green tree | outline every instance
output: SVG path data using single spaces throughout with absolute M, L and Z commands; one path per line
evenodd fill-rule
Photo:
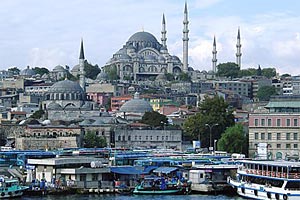
M 234 121 L 233 110 L 230 109 L 228 104 L 223 98 L 216 95 L 212 98 L 205 96 L 204 100 L 200 103 L 199 107 L 200 111 L 196 114 L 190 117 L 185 121 L 183 126 L 185 131 L 187 135 L 194 139 L 198 139 L 200 134 L 201 141 L 203 147 L 209 147 L 210 141 L 210 130 L 209 125 L 212 126 L 211 135 L 212 141 L 215 139 L 219 139 L 221 135 L 227 127 L 234 125 Z
M 20 73 L 20 69 L 16 67 L 12 67 L 8 69 L 8 72 L 10 72 L 14 75 L 19 75 Z
M 238 76 L 239 77 L 248 76 L 252 76 L 256 75 L 256 71 L 258 71 L 254 68 L 249 68 L 247 69 L 243 69 L 239 71 Z
M 87 148 L 102 148 L 107 146 L 106 139 L 104 136 L 97 136 L 95 132 L 93 131 L 88 130 L 85 135 L 84 138 L 84 147 Z
M 174 81 L 175 79 L 173 74 L 169 73 L 165 73 L 166 79 L 169 81 Z
M 181 73 L 180 73 L 178 77 L 179 77 L 179 80 L 184 81 L 191 81 L 191 77 L 187 74 L 189 73 L 185 73 L 183 72 Z
M 272 78 L 276 76 L 276 69 L 274 68 L 266 68 L 262 69 L 262 75 L 268 78 Z
M 139 122 L 146 124 L 156 127 L 160 126 L 164 126 L 163 125 L 168 123 L 168 120 L 166 116 L 159 113 L 155 111 L 151 111 L 153 112 L 145 112 L 145 114 L 143 116 L 141 121 Z
M 45 113 L 44 110 L 38 110 L 34 112 L 30 117 L 31 118 L 36 119 L 40 119 L 43 115 Z
M 84 71 L 85 69 L 85 75 L 86 77 L 94 80 L 100 72 L 101 71 L 97 64 L 95 65 L 93 65 L 89 63 L 85 60 Z
M 107 68 L 109 67 L 105 68 L 105 72 L 107 73 L 109 80 L 114 81 L 114 80 L 118 80 L 119 78 L 118 74 L 117 73 L 117 67 L 115 66 L 110 66 L 112 67 Z
M 272 86 L 263 86 L 259 88 L 257 94 L 257 98 L 261 101 L 269 101 L 271 96 L 274 95 L 278 94 L 277 93 L 276 88 Z
M 34 67 L 33 70 L 36 74 L 40 74 L 41 76 L 45 74 L 48 74 L 49 72 L 49 70 L 47 68 L 43 67 Z
M 240 70 L 239 66 L 235 63 L 231 62 L 226 62 L 228 63 L 222 63 L 218 65 L 217 66 L 217 76 L 233 78 L 237 78 Z
M 262 76 L 262 71 L 260 66 L 259 64 L 257 71 L 257 76 Z
M 240 124 L 236 124 L 236 125 L 229 127 L 225 130 L 225 133 L 223 133 L 217 144 L 219 150 L 225 151 L 229 153 L 242 153 L 247 155 L 248 149 L 248 139 L 245 133 L 244 134 L 243 126 Z

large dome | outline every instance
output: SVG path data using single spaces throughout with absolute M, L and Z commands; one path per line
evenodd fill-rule
M 30 69 L 28 65 L 27 68 L 21 71 L 20 74 L 20 75 L 25 76 L 34 76 L 36 73 L 35 74 L 34 70 Z
M 48 93 L 75 93 L 84 94 L 84 92 L 80 85 L 76 82 L 75 82 L 68 80 L 62 80 L 64 81 L 60 81 L 54 84 L 49 88 Z
M 142 113 L 154 111 L 153 110 L 151 106 L 148 102 L 144 100 L 139 98 L 139 93 L 136 92 L 133 99 L 130 100 L 123 104 L 120 109 L 121 112 L 139 113 Z
M 152 42 L 157 43 L 157 39 L 150 33 L 146 32 L 138 32 L 134 34 L 129 38 L 128 42 Z

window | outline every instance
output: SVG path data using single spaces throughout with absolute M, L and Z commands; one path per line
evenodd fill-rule
M 281 126 L 281 119 L 277 119 L 276 124 L 277 126 Z
M 272 133 L 268 133 L 268 140 L 272 140 Z
M 295 144 L 293 145 L 295 149 L 298 149 L 298 144 Z
M 265 126 L 265 119 L 261 119 L 261 126 Z
M 293 139 L 296 140 L 298 140 L 298 133 L 294 133 L 293 135 Z
M 279 150 L 281 148 L 281 144 L 277 144 L 276 146 Z
M 288 149 L 291 148 L 291 144 L 286 144 L 286 148 Z
M 267 124 L 268 122 L 268 126 L 272 126 L 272 122 L 271 119 L 268 119 Z
M 265 133 L 261 133 L 261 140 L 265 140 Z
M 281 133 L 277 133 L 276 139 L 279 140 L 281 140 Z
M 140 137 L 139 135 L 139 141 L 143 140 L 142 139 L 141 135 Z
M 255 133 L 255 140 L 258 140 L 258 133 Z
M 118 141 L 121 141 L 121 136 L 119 135 L 118 137 Z
M 146 140 L 148 140 L 148 136 L 146 136 Z
M 97 181 L 98 179 L 98 174 L 92 174 L 92 181 Z
M 129 134 L 128 139 L 129 142 L 131 140 L 131 136 Z
M 137 141 L 137 135 L 135 135 L 135 141 Z
M 168 139 L 168 136 L 165 137 L 167 142 Z
M 286 133 L 286 140 L 290 140 L 291 138 L 290 137 L 290 133 Z
M 157 136 L 157 141 L 159 141 L 159 136 Z
M 151 135 L 150 138 L 151 142 L 153 138 L 152 137 Z
M 291 126 L 291 120 L 290 119 L 286 119 L 286 126 Z
M 254 124 L 255 122 L 255 126 L 258 126 L 258 119 L 255 119 Z
M 298 119 L 294 119 L 294 126 L 298 126 Z

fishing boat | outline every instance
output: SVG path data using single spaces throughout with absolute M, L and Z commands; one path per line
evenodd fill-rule
M 227 181 L 236 191 L 240 196 L 253 199 L 276 199 L 274 200 L 300 199 L 300 162 L 278 161 L 267 161 L 255 160 L 249 161 L 240 161 L 241 164 L 238 168 L 237 173 L 235 177 L 228 177 Z
M 17 179 L 13 179 L 5 178 L 1 177 L 0 180 L 0 199 L 5 198 L 9 198 L 18 197 L 22 196 L 24 191 L 28 189 L 28 188 L 29 187 L 20 185 L 18 180 Z
M 190 183 L 186 182 L 182 182 L 179 180 L 172 182 L 167 181 L 164 177 L 159 177 L 153 176 L 155 177 L 145 177 L 141 183 L 137 185 L 133 191 L 133 194 L 141 194 L 146 195 L 144 194 L 154 195 L 158 194 L 159 195 L 165 195 L 184 194 L 189 194 L 190 192 Z
M 237 165 L 219 164 L 213 164 L 211 165 L 198 165 L 189 171 L 189 180 L 192 182 L 191 187 L 192 192 L 207 193 L 218 193 L 223 192 L 221 193 L 227 192 L 229 193 L 233 191 L 231 186 L 227 184 L 227 177 L 230 175 L 236 174 L 237 170 Z

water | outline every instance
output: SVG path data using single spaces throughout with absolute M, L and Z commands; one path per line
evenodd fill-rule
M 81 195 L 76 194 L 72 195 L 63 196 L 53 195 L 48 195 L 44 197 L 24 196 L 20 199 L 25 200 L 91 200 L 89 199 L 98 200 L 142 200 L 183 200 L 181 199 L 188 200 L 242 200 L 242 198 L 237 196 L 214 195 L 203 195 L 199 194 L 187 195 L 96 195 L 92 194 L 88 195 Z

